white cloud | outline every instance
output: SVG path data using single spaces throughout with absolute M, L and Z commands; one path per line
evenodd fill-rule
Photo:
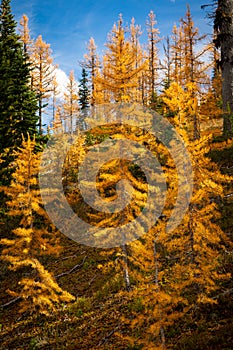
M 67 85 L 69 81 L 69 79 L 67 75 L 62 69 L 58 68 L 57 67 L 54 71 L 55 77 L 58 85 L 57 88 L 58 94 L 57 92 L 56 98 L 58 103 L 62 102 L 64 97 L 64 94 L 67 90 Z M 43 115 L 43 124 L 45 125 L 44 129 L 46 130 L 47 126 L 50 125 L 51 125 L 52 117 L 52 97 L 51 95 L 48 101 L 48 105 L 47 108 L 45 108 Z M 51 66 L 51 72 L 54 69 L 52 65 Z
M 62 98 L 63 95 L 66 91 L 67 85 L 69 81 L 69 79 L 67 75 L 64 71 L 59 68 L 56 68 L 55 70 L 55 74 L 58 85 L 58 89 Z

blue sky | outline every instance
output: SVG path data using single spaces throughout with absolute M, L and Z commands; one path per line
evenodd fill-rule
M 141 25 L 143 30 L 142 41 L 146 41 L 146 32 L 145 25 L 148 13 L 153 10 L 156 15 L 157 21 L 157 26 L 160 31 L 162 37 L 170 34 L 174 23 L 178 23 L 180 18 L 185 15 L 187 1 L 179 0 L 114 0 L 30 0 L 12 0 L 11 3 L 13 13 L 18 22 L 22 15 L 25 14 L 29 17 L 29 26 L 31 30 L 31 36 L 34 38 L 41 34 L 44 40 L 51 45 L 53 53 L 54 60 L 64 72 L 68 75 L 70 70 L 74 70 L 78 79 L 80 71 L 78 61 L 82 60 L 83 56 L 86 51 L 86 45 L 90 37 L 94 37 L 99 53 L 102 54 L 106 40 L 108 31 L 109 33 L 113 25 L 118 19 L 121 12 L 125 23 L 130 23 L 132 17 L 134 17 L 137 24 Z M 201 10 L 201 5 L 206 4 L 206 0 L 195 0 L 190 3 L 191 11 L 196 26 L 200 28 L 200 33 L 211 33 L 211 27 L 208 23 L 205 11 Z

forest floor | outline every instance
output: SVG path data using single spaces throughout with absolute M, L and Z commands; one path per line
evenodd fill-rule
M 131 334 L 131 330 L 125 323 L 121 322 L 122 317 L 130 319 L 133 310 L 140 311 L 140 300 L 134 300 L 132 294 L 123 290 L 123 281 L 110 273 L 103 274 L 98 265 L 103 265 L 107 259 L 101 249 L 86 247 L 78 244 L 61 235 L 61 241 L 63 248 L 63 252 L 58 258 L 46 257 L 42 261 L 48 269 L 56 276 L 68 272 L 56 279 L 63 289 L 68 291 L 76 297 L 76 301 L 68 305 L 63 305 L 59 311 L 48 317 L 39 315 L 20 314 L 18 301 L 5 307 L 0 307 L 0 350 L 29 349 L 81 349 L 86 350 L 93 349 L 135 349 L 142 349 L 138 346 L 130 346 L 126 340 L 119 335 L 127 336 Z M 232 350 L 233 338 L 232 326 L 233 312 L 233 281 L 228 281 L 224 288 L 229 292 L 218 295 L 218 304 L 199 307 L 193 312 L 192 317 L 188 316 L 178 322 L 169 329 L 166 334 L 167 349 L 208 350 Z M 233 141 L 225 142 L 220 136 L 216 136 L 211 146 L 210 156 L 219 166 L 223 173 L 233 174 Z M 0 262 L 0 302 L 2 306 L 13 298 L 6 293 L 7 289 L 17 290 L 19 274 L 8 270 L 5 262 Z M 232 188 L 226 188 L 226 196 L 220 205 L 221 217 L 220 224 L 223 230 L 233 238 L 233 196 L 227 195 L 232 192 Z M 228 272 L 232 271 L 233 263 L 232 255 L 229 255 L 229 259 L 225 265 Z M 143 329 L 139 329 L 139 337 L 143 334 Z M 26 270 L 20 273 L 27 274 Z M 75 267 L 74 271 L 70 272 Z

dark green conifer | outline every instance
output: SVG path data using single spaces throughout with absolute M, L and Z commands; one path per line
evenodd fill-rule
M 90 105 L 89 102 L 90 94 L 88 86 L 88 75 L 85 69 L 86 68 L 82 68 L 82 76 L 80 80 L 79 87 L 79 101 L 80 109 L 83 110 L 87 109 Z
M 17 24 L 11 11 L 10 0 L 1 0 L 0 11 L 0 152 L 2 160 L 0 173 L 2 177 L 9 164 L 12 160 L 12 151 L 21 144 L 22 138 L 22 134 L 27 134 L 32 135 L 37 133 L 37 127 L 38 117 L 36 116 L 37 106 L 36 98 L 29 85 L 30 71 L 30 66 L 27 62 L 27 58 L 23 50 L 23 47 L 19 36 L 16 32 L 16 28 Z M 3 183 L 5 182 L 1 179 Z

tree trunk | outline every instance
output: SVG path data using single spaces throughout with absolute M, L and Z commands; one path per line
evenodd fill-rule
M 221 48 L 221 59 L 222 81 L 222 91 L 223 113 L 223 132 L 225 136 L 233 136 L 233 0 L 218 0 L 218 7 L 216 11 L 215 22 L 215 29 L 217 32 L 216 46 Z
M 122 251 L 124 263 L 124 268 L 123 266 L 124 272 L 124 279 L 126 290 L 129 291 L 131 290 L 131 286 L 129 274 L 128 263 L 128 259 L 127 248 L 125 244 L 123 245 L 122 246 Z
M 155 283 L 157 291 L 158 294 L 159 292 L 159 283 L 158 279 L 159 269 L 157 257 L 156 240 L 154 242 L 154 254 L 155 272 Z M 166 348 L 166 344 L 164 328 L 163 328 L 162 324 L 160 326 L 160 331 L 161 343 L 162 349 L 164 349 Z M 162 311 L 160 305 L 159 308 L 159 316 L 160 322 L 161 324 L 162 322 Z

